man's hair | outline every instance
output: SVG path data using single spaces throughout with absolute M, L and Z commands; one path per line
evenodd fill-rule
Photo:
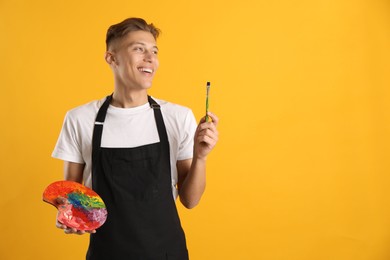
M 151 33 L 155 39 L 157 39 L 161 31 L 152 24 L 153 23 L 147 24 L 147 23 L 144 19 L 140 18 L 128 18 L 123 21 L 117 24 L 115 24 L 109 27 L 107 31 L 106 38 L 106 49 L 108 50 L 110 45 L 112 42 L 125 36 L 130 32 L 135 31 L 146 31 Z

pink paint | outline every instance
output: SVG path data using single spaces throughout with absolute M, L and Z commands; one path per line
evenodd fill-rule
M 58 181 L 49 185 L 45 190 L 43 194 L 43 200 L 48 203 L 53 205 L 58 209 L 59 213 L 57 218 L 59 222 L 69 227 L 78 229 L 79 230 L 94 230 L 103 225 L 107 218 L 107 210 L 103 201 L 99 195 L 91 189 L 76 182 L 66 181 Z M 59 198 L 63 198 L 66 200 L 61 204 L 56 200 Z

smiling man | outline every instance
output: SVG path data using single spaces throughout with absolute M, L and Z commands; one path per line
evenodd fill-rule
M 191 110 L 185 107 L 151 97 L 147 91 L 152 85 L 152 81 L 159 66 L 157 40 L 160 31 L 152 24 L 148 24 L 141 18 L 130 18 L 110 27 L 107 32 L 105 60 L 113 71 L 114 79 L 114 93 L 103 99 L 94 101 L 71 110 L 66 115 L 62 130 L 52 155 L 64 161 L 64 179 L 78 182 L 92 188 L 104 199 L 108 212 L 107 221 L 100 229 L 91 231 L 87 260 L 122 260 L 127 259 L 160 260 L 164 259 L 187 260 L 188 256 L 184 232 L 181 226 L 175 203 L 177 196 L 185 207 L 192 208 L 198 204 L 205 189 L 207 156 L 217 143 L 218 137 L 217 124 L 219 119 L 212 113 L 208 114 L 213 121 L 207 122 L 203 117 L 197 125 Z M 57 227 L 63 229 L 68 234 L 84 234 L 84 231 L 74 229 L 57 222 Z

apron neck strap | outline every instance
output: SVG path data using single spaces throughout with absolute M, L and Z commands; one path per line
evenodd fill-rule
M 149 96 L 148 97 L 148 101 L 151 107 L 154 111 L 154 114 L 157 127 L 160 140 L 160 142 L 168 143 L 168 139 L 165 125 L 163 119 L 162 113 L 161 112 L 160 105 L 154 100 Z
M 112 99 L 112 94 L 107 97 L 103 104 L 100 108 L 97 114 L 94 127 L 92 141 L 92 166 L 97 165 L 96 160 L 98 151 L 100 150 L 103 127 L 107 112 L 109 106 Z M 164 123 L 163 118 L 159 104 L 148 95 L 148 101 L 150 105 L 154 112 L 154 115 L 160 140 L 160 142 L 165 144 L 169 147 L 168 137 L 167 135 L 166 128 Z

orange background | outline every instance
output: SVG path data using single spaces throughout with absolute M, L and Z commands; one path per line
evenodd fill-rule
M 67 110 L 110 93 L 114 87 L 111 72 L 104 60 L 105 34 L 108 26 L 131 16 L 142 17 L 160 27 L 163 33 L 158 42 L 160 53 L 160 68 L 150 94 L 190 107 L 198 119 L 204 114 L 205 82 L 212 82 L 210 109 L 220 116 L 220 142 L 209 159 L 207 190 L 199 206 L 192 210 L 179 208 L 192 260 L 314 260 L 390 260 L 390 191 L 389 187 L 390 81 L 390 2 L 385 0 L 308 0 L 176 1 L 87 1 L 1 0 L 0 5 L 0 62 L 2 99 L 0 105 L 1 210 L 0 259 L 84 259 L 88 240 L 88 236 L 67 236 L 55 228 L 55 209 L 40 199 L 46 185 L 62 178 L 62 162 L 50 157 Z

